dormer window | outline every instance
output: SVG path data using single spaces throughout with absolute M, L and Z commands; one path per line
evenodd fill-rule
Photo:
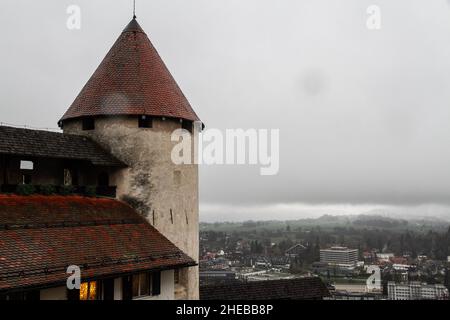
M 82 130 L 86 130 L 84 131 L 90 130 L 94 130 L 95 128 L 95 119 L 93 117 L 89 117 L 87 118 L 83 118 L 82 123 Z
M 145 115 L 141 115 L 143 116 L 139 116 L 138 121 L 138 127 L 141 128 L 152 128 L 153 126 L 153 120 L 152 122 L 153 118 Z

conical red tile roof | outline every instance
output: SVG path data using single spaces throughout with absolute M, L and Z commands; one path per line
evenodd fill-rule
M 62 121 L 75 118 L 89 116 L 137 115 L 160 116 L 178 118 L 194 121 L 198 121 L 199 119 L 147 36 L 136 20 L 134 18 L 126 27 L 92 76 L 83 88 L 73 103 L 63 116 Z

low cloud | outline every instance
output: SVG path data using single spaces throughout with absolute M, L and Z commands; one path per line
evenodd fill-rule
M 359 204 L 361 205 L 333 203 L 325 204 L 289 203 L 279 203 L 260 206 L 254 205 L 246 205 L 248 206 L 236 205 L 236 206 L 224 204 L 202 203 L 200 206 L 200 222 L 238 222 L 251 220 L 255 221 L 280 220 L 294 220 L 308 218 L 317 218 L 326 215 L 375 215 L 386 216 L 395 218 L 424 219 L 442 219 L 450 222 L 450 206 L 434 204 L 424 204 L 413 206 L 400 206 L 376 204 Z
M 450 204 L 450 41 L 450 12 L 447 1 L 401 0 L 376 2 L 381 11 L 381 30 L 367 30 L 367 7 L 375 3 L 371 0 L 332 1 L 328 0 L 301 1 L 295 0 L 213 0 L 186 1 L 176 0 L 140 1 L 137 17 L 197 113 L 208 128 L 229 129 L 280 129 L 280 166 L 278 175 L 262 177 L 257 166 L 200 166 L 200 198 L 202 202 L 202 218 L 212 220 L 294 218 L 328 212 L 340 214 L 365 212 L 373 204 L 373 208 L 398 208 L 412 214 L 434 204 L 428 213 L 448 214 L 445 208 Z M 0 12 L 3 48 L 0 52 L 1 67 L 0 98 L 2 122 L 53 128 L 74 99 L 131 17 L 131 2 L 92 1 L 80 0 L 81 30 L 70 30 L 66 28 L 68 2 L 39 2 L 29 1 L 5 1 Z

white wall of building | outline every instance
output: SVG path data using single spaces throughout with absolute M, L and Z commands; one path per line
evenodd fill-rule
M 397 284 L 393 282 L 388 282 L 388 296 L 390 300 L 409 300 L 432 299 L 441 299 L 448 296 L 448 291 L 445 286 L 441 284 L 429 285 L 413 282 L 406 284 Z
M 156 296 L 142 297 L 135 300 L 173 300 L 175 297 L 174 270 L 167 270 L 161 272 L 161 293 Z M 58 287 L 40 290 L 40 300 L 67 300 L 67 288 L 64 286 Z M 122 279 L 117 277 L 114 281 L 114 300 L 122 300 Z

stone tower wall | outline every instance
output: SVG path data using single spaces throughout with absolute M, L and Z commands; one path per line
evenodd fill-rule
M 63 131 L 69 134 L 85 135 L 90 137 L 130 167 L 119 171 L 110 176 L 110 184 L 117 186 L 117 198 L 126 201 L 146 217 L 149 222 L 178 247 L 191 257 L 198 262 L 199 247 L 198 166 L 194 164 L 190 165 L 175 165 L 171 159 L 172 148 L 177 143 L 171 141 L 171 135 L 174 130 L 181 127 L 180 120 L 155 118 L 152 128 L 138 128 L 138 117 L 96 117 L 95 130 L 83 131 L 81 121 L 76 119 L 64 122 Z M 180 283 L 187 288 L 187 299 L 199 299 L 199 289 L 198 266 L 180 270 Z

